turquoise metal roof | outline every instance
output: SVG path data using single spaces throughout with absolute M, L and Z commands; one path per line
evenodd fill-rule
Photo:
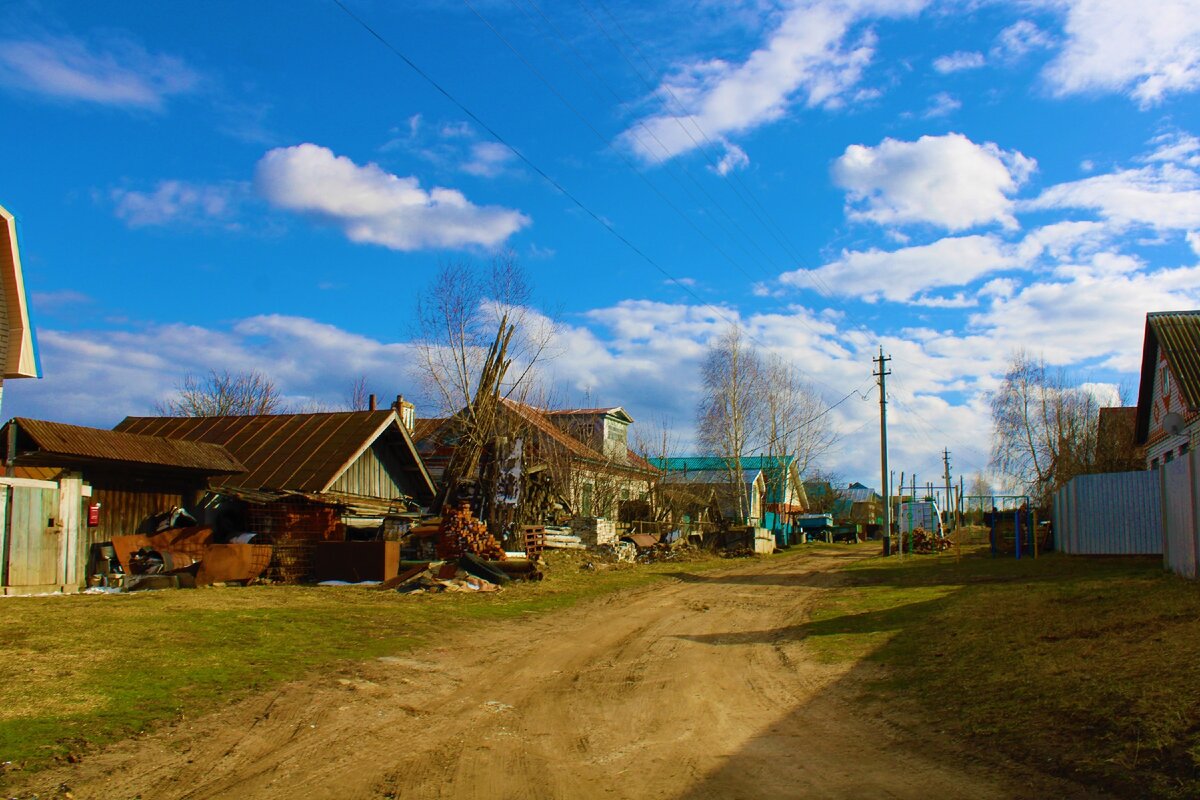
M 765 502 L 770 503 L 784 502 L 785 490 L 787 482 L 787 472 L 795 458 L 790 456 L 750 456 L 740 458 L 740 465 L 743 471 L 763 471 L 767 487 Z M 731 459 L 718 456 L 682 456 L 684 457 L 650 458 L 650 464 L 667 473 L 695 473 L 716 472 L 728 474 Z

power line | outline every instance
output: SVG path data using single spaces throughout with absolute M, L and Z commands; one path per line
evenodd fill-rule
M 545 25 L 580 64 L 584 66 L 599 85 L 603 86 L 619 105 L 626 105 L 628 101 L 619 94 L 566 37 L 558 27 L 545 13 L 535 0 L 524 0 L 535 10 Z M 741 225 L 722 203 L 713 196 L 685 165 L 681 165 L 680 170 L 703 195 L 756 250 L 777 269 L 783 269 L 775 260 Z M 672 170 L 668 160 L 646 148 L 657 161 L 695 201 L 695 197 Z M 656 133 L 639 119 L 636 124 L 640 129 L 657 143 L 663 154 L 669 159 L 669 149 Z M 730 236 L 768 278 L 774 277 L 752 256 L 744 244 L 735 237 Z M 511 4 L 520 9 L 528 19 L 534 19 L 517 0 L 510 0 Z M 635 134 L 640 142 L 645 142 L 639 134 Z M 544 27 L 535 21 L 539 28 Z
M 654 258 L 628 238 L 522 152 L 416 63 L 367 22 L 348 8 L 341 0 L 331 0 L 337 7 L 430 85 L 495 140 L 506 148 L 531 170 L 548 183 L 606 231 L 657 271 L 696 300 L 698 304 L 709 309 L 718 317 L 733 327 L 741 327 L 739 323 L 727 315 L 723 310 L 700 297 L 692 288 L 661 266 Z M 747 330 L 747 337 L 764 347 L 768 346 Z M 831 389 L 830 385 L 818 380 L 822 384 Z
M 615 155 L 651 189 L 657 197 L 690 226 L 726 260 L 747 278 L 753 280 L 752 276 L 667 196 L 640 170 L 604 136 L 586 116 L 535 66 L 468 0 L 461 0 L 464 4 L 549 90 L 569 110 L 585 125 L 607 149 Z

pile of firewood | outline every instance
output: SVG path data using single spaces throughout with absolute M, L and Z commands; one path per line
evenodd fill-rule
M 449 558 L 459 555 L 470 553 L 489 560 L 504 560 L 506 556 L 502 546 L 488 530 L 486 524 L 475 519 L 468 503 L 464 502 L 447 510 L 443 515 L 438 545 L 438 555 L 442 558 Z
M 912 530 L 910 534 L 905 534 L 899 538 L 903 543 L 905 553 L 928 554 L 948 550 L 952 544 L 951 540 L 946 537 L 942 537 L 918 527 Z M 901 545 L 897 537 L 893 535 L 893 550 L 897 549 Z

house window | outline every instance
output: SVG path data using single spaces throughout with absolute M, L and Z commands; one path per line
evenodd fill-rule
M 1165 397 L 1169 396 L 1170 392 L 1170 374 L 1165 363 L 1160 366 L 1160 380 L 1162 387 L 1162 395 Z
M 1182 456 L 1186 454 L 1189 450 L 1189 443 L 1185 441 L 1179 448 L 1179 455 Z
M 1164 464 L 1172 462 L 1174 457 L 1174 451 L 1167 451 L 1163 457 Z
M 1151 462 L 1150 467 L 1152 469 L 1157 469 L 1159 465 L 1159 460 L 1158 458 L 1154 458 Z

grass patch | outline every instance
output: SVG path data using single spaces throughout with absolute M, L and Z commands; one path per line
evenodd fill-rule
M 0 599 L 0 761 L 36 770 L 71 752 L 126 737 L 161 722 L 204 712 L 231 700 L 337 663 L 399 653 L 430 641 L 446 629 L 563 608 L 599 595 L 661 580 L 680 568 L 681 561 L 644 565 L 611 565 L 594 572 L 579 569 L 582 558 L 552 553 L 546 581 L 512 585 L 501 593 L 405 596 L 353 587 L 272 586 L 151 592 L 111 596 L 80 596 Z M 716 558 L 685 563 L 689 572 L 736 566 L 737 562 Z
M 1093 558 L 1050 555 L 1037 559 L 990 558 L 978 548 L 957 562 L 953 553 L 897 559 L 872 558 L 846 566 L 847 587 L 835 591 L 807 625 L 807 640 L 818 658 L 833 662 L 864 661 L 884 666 L 866 686 L 868 696 L 905 699 L 942 727 L 970 737 L 983 751 L 998 750 L 1033 766 L 1126 796 L 1200 797 L 1200 585 L 1163 573 L 1160 558 Z

